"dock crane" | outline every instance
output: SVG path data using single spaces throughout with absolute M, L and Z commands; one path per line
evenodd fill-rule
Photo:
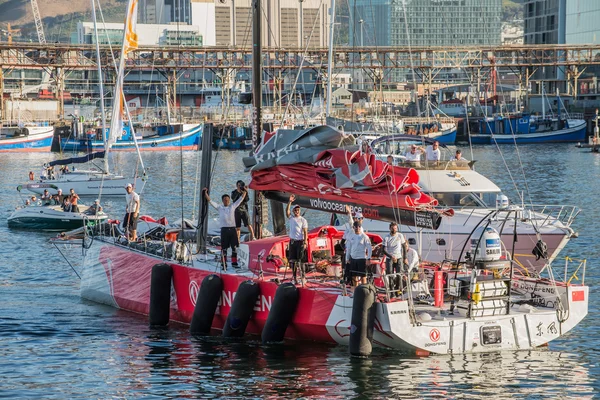
M 41 44 L 46 44 L 46 40 L 43 28 L 41 17 L 39 10 L 38 3 L 37 5 L 37 0 L 30 0 L 33 12 L 34 19 L 39 42 Z

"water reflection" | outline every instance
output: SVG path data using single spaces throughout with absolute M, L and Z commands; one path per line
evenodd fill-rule
M 578 355 L 544 350 L 540 351 L 493 354 L 404 358 L 396 354 L 379 351 L 370 359 L 351 359 L 346 348 L 317 345 L 313 343 L 289 343 L 285 345 L 265 347 L 253 340 L 231 341 L 219 337 L 189 338 L 185 329 L 178 331 L 151 331 L 143 339 L 144 354 L 139 354 L 137 346 L 118 347 L 125 351 L 118 358 L 135 366 L 129 373 L 136 376 L 136 383 L 129 385 L 124 389 L 156 394 L 168 394 L 180 397 L 235 397 L 342 398 L 347 397 L 390 398 L 482 398 L 507 399 L 516 397 L 593 398 L 595 381 Z M 128 376 L 120 376 L 119 380 L 125 382 Z M 146 365 L 147 371 L 139 364 L 140 360 Z

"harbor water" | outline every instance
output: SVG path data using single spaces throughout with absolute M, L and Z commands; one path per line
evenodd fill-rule
M 466 145 L 462 155 L 476 160 L 475 169 L 492 179 L 514 201 L 520 192 L 537 204 L 567 204 L 579 206 L 583 210 L 572 226 L 579 234 L 560 255 L 588 259 L 586 284 L 591 285 L 589 315 L 573 331 L 539 351 L 494 354 L 414 358 L 379 349 L 367 360 L 350 359 L 347 347 L 290 341 L 280 346 L 262 346 L 257 338 L 232 341 L 217 338 L 191 338 L 186 326 L 172 325 L 167 329 L 148 328 L 147 318 L 79 299 L 80 248 L 62 249 L 68 257 L 72 267 L 47 240 L 55 234 L 8 229 L 6 219 L 21 200 L 16 188 L 33 170 L 37 177 L 43 163 L 59 156 L 54 154 L 3 154 L 0 160 L 0 397 L 13 399 L 130 398 L 276 398 L 339 398 L 354 397 L 377 398 L 595 398 L 600 391 L 600 343 L 598 310 L 600 298 L 595 287 L 599 275 L 600 155 L 568 145 L 546 144 L 515 147 L 475 147 L 472 155 Z M 175 220 L 183 217 L 194 218 L 199 190 L 195 186 L 199 163 L 199 152 L 151 152 L 142 156 L 150 177 L 142 194 L 141 213 Z M 215 152 L 213 196 L 233 190 L 236 179 L 249 179 L 242 166 L 243 153 Z M 135 153 L 111 154 L 112 164 L 125 175 L 130 175 L 137 166 Z M 112 218 L 122 219 L 125 206 L 125 193 L 122 198 L 100 200 Z M 309 212 L 306 216 L 311 226 L 329 221 L 327 216 Z M 95 199 L 82 199 L 86 204 Z

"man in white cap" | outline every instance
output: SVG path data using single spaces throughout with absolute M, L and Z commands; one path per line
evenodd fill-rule
M 300 215 L 301 208 L 298 204 L 293 207 L 293 216 L 291 210 L 291 205 L 295 199 L 295 195 L 291 195 L 285 211 L 289 221 L 289 236 L 290 240 L 289 249 L 289 260 L 292 265 L 293 277 L 293 282 L 296 283 L 297 268 L 300 264 L 301 272 L 301 278 L 304 279 L 304 272 L 302 268 L 302 259 L 303 251 L 307 248 L 308 240 L 308 225 L 306 219 Z
M 126 214 L 123 223 L 123 227 L 126 232 L 127 236 L 130 241 L 137 241 L 137 222 L 139 214 L 140 206 L 140 198 L 138 194 L 134 191 L 131 183 L 128 183 L 125 188 L 127 193 L 126 198 Z
M 365 232 L 362 226 L 362 223 L 364 219 L 362 213 L 357 210 L 353 218 L 352 211 L 351 207 L 347 205 L 346 210 L 348 217 L 348 222 L 344 226 L 344 234 L 342 239 L 343 245 L 347 247 L 347 243 L 349 236 L 354 233 L 354 223 L 357 222 L 359 223 L 359 231 L 361 234 Z M 352 284 L 350 269 L 350 265 L 351 261 L 347 261 L 345 265 L 344 272 L 344 279 L 347 284 Z
M 358 221 L 354 221 L 353 226 L 353 230 L 349 235 L 346 244 L 346 264 L 350 264 L 350 273 L 354 286 L 358 286 L 359 282 L 363 284 L 367 284 L 367 267 L 372 255 L 372 249 L 370 239 L 364 232 L 361 232 L 361 226 Z

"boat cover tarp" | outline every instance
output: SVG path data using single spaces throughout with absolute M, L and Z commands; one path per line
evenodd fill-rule
M 437 206 L 437 201 L 422 191 L 418 185 L 419 177 L 415 169 L 388 165 L 377 158 L 368 148 L 363 151 L 357 147 L 354 138 L 327 126 L 319 126 L 302 131 L 290 130 L 282 130 L 264 136 L 262 142 L 253 155 L 244 158 L 244 166 L 252 174 L 251 189 L 262 191 L 279 191 L 324 199 L 350 202 L 375 206 L 411 209 Z
M 79 164 L 88 162 L 98 158 L 104 158 L 106 154 L 104 150 L 100 152 L 96 152 L 87 154 L 84 156 L 71 158 L 52 161 L 46 164 L 48 166 L 63 165 L 75 164 Z

